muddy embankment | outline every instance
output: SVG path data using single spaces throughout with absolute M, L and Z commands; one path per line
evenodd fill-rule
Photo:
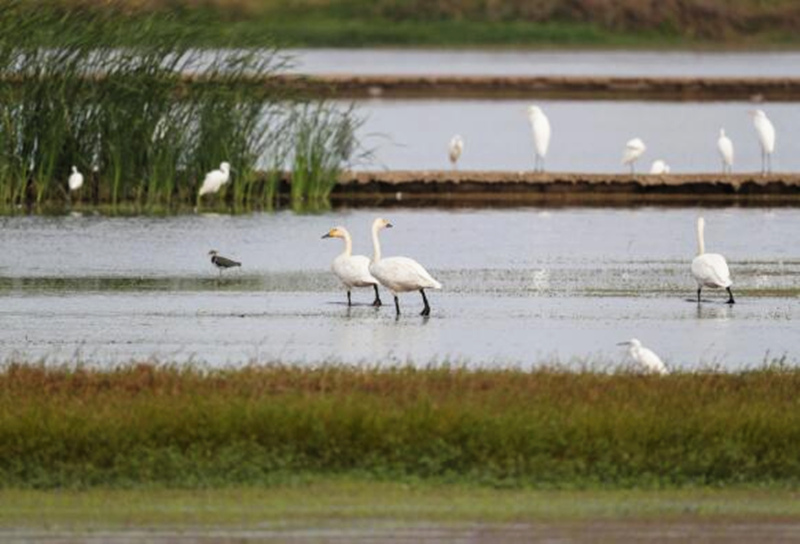
M 682 174 L 654 175 L 510 172 L 486 171 L 367 171 L 344 173 L 330 198 L 337 204 L 423 205 L 432 204 L 439 206 L 502 206 L 539 203 L 571 205 L 631 205 L 647 203 L 668 205 L 721 204 L 800 206 L 800 174 L 772 174 L 765 176 L 757 174 Z
M 262 83 L 267 86 L 286 88 L 316 96 L 343 98 L 385 97 L 390 98 L 552 98 L 592 99 L 680 100 L 693 101 L 714 100 L 791 101 L 800 100 L 800 78 L 781 77 L 777 78 L 704 77 L 614 77 L 592 76 L 442 76 L 322 75 L 316 76 L 294 75 L 274 76 Z

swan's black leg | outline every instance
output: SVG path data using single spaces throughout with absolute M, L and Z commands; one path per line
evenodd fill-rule
M 394 299 L 396 311 L 396 315 L 400 316 L 400 311 L 399 300 L 397 296 L 395 294 Z
M 349 307 L 352 305 L 351 300 L 351 291 L 349 290 L 347 291 L 348 307 Z
M 697 302 L 700 303 L 701 301 L 701 291 L 702 287 L 698 287 L 697 294 Z
M 731 290 L 730 287 L 727 287 L 726 289 L 729 295 L 729 298 L 727 302 L 729 304 L 733 304 L 735 303 L 733 295 Z
M 379 290 L 377 285 L 373 284 L 374 289 L 375 293 L 375 298 L 372 305 L 375 307 L 380 307 L 382 304 L 382 302 L 379 295 Z
M 424 304 L 424 308 L 420 315 L 424 316 L 428 316 L 430 313 L 430 307 L 426 296 L 423 289 L 420 289 L 420 293 L 421 293 Z

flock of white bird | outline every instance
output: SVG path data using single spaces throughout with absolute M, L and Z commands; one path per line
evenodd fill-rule
M 545 160 L 550 144 L 551 134 L 551 126 L 548 118 L 540 107 L 533 105 L 528 108 L 528 117 L 532 131 L 535 155 L 534 171 L 543 172 Z M 775 149 L 775 143 L 776 139 L 775 128 L 763 110 L 758 109 L 750 112 L 760 145 L 762 162 L 761 171 L 764 174 L 771 172 L 771 157 Z M 627 142 L 623 151 L 622 160 L 622 165 L 630 167 L 631 174 L 635 174 L 635 164 L 644 154 L 647 148 L 641 138 L 636 137 Z M 725 129 L 720 129 L 717 147 L 721 157 L 723 173 L 731 173 L 734 162 L 734 149 L 733 142 L 725 133 Z M 451 139 L 448 149 L 448 156 L 453 168 L 457 169 L 457 163 L 464 150 L 464 140 L 460 135 L 456 135 Z M 670 166 L 662 159 L 656 159 L 651 165 L 649 173 L 657 175 L 670 173 Z

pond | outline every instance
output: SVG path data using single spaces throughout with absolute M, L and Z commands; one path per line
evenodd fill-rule
M 147 359 L 219 365 L 274 361 L 302 364 L 337 362 L 373 364 L 451 362 L 482 365 L 619 364 L 625 353 L 616 343 L 636 336 L 674 367 L 687 368 L 715 365 L 732 370 L 786 355 L 795 364 L 800 353 L 800 245 L 800 216 L 795 209 L 731 208 L 705 211 L 707 248 L 729 258 L 738 304 L 727 307 L 722 293 L 708 291 L 701 306 L 694 302 L 695 286 L 688 269 L 695 252 L 694 222 L 700 210 L 691 208 L 516 209 L 449 212 L 437 209 L 336 211 L 323 214 L 182 215 L 166 217 L 24 216 L 0 218 L 0 360 L 75 361 L 104 365 Z M 357 253 L 372 254 L 367 233 L 373 217 L 384 214 L 396 227 L 383 233 L 384 255 L 406 255 L 421 261 L 445 287 L 428 295 L 433 309 L 430 319 L 420 318 L 421 300 L 416 292 L 401 296 L 403 314 L 396 320 L 388 292 L 382 309 L 370 308 L 371 291 L 354 291 L 356 306 L 347 309 L 345 293 L 327 268 L 341 249 L 340 241 L 319 239 L 331 227 L 341 223 L 353 231 Z M 206 253 L 213 248 L 244 263 L 218 280 Z

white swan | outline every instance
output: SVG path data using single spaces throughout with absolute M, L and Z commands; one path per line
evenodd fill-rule
M 653 162 L 650 169 L 650 174 L 657 175 L 661 175 L 670 173 L 670 168 L 668 164 L 662 159 L 658 159 Z
M 457 163 L 463 151 L 464 145 L 463 138 L 459 135 L 455 135 L 451 140 L 449 146 L 449 159 L 452 165 L 453 169 L 457 169 Z
M 424 289 L 428 288 L 441 289 L 441 284 L 437 281 L 418 263 L 412 259 L 404 257 L 393 257 L 382 259 L 378 233 L 382 229 L 392 227 L 391 223 L 384 219 L 378 218 L 373 222 L 372 235 L 374 254 L 368 271 L 393 294 L 397 316 L 400 312 L 398 293 L 413 291 L 419 291 L 422 296 L 424 308 L 420 315 L 426 316 L 430 315 L 430 307 Z
M 551 127 L 548 118 L 540 107 L 532 105 L 528 109 L 528 114 L 533 134 L 535 151 L 535 171 L 539 171 L 544 172 L 544 162 L 548 151 L 551 135 Z
M 228 182 L 230 178 L 230 164 L 227 162 L 222 162 L 219 169 L 207 173 L 201 186 L 198 196 L 202 196 L 206 194 L 210 194 L 218 192 L 222 186 Z
M 635 174 L 634 164 L 639 157 L 646 151 L 646 147 L 643 141 L 639 138 L 635 138 L 628 141 L 623 154 L 622 163 L 624 165 L 630 165 L 631 170 L 631 174 Z
M 79 189 L 83 186 L 84 181 L 84 177 L 79 171 L 76 166 L 72 166 L 72 172 L 68 179 L 68 184 L 70 191 L 75 191 Z
M 717 145 L 722 161 L 722 169 L 723 173 L 731 173 L 734 160 L 734 149 L 733 144 L 729 137 L 726 136 L 725 130 L 721 127 Z
M 750 114 L 753 118 L 753 122 L 759 141 L 761 148 L 762 168 L 761 172 L 764 174 L 771 172 L 771 156 L 774 151 L 776 138 L 775 128 L 763 110 L 758 109 L 750 112 Z
M 352 239 L 346 228 L 338 226 L 331 229 L 321 238 L 344 238 L 345 246 L 344 251 L 332 261 L 331 269 L 347 288 L 347 294 L 348 306 L 351 306 L 351 289 L 355 287 L 373 287 L 375 292 L 375 298 L 372 306 L 381 306 L 381 302 L 378 287 L 379 281 L 371 275 L 369 271 L 370 261 L 368 257 L 360 255 L 352 255 Z
M 735 303 L 731 289 L 732 282 L 728 265 L 724 257 L 719 254 L 705 253 L 704 236 L 704 227 L 705 223 L 703 218 L 699 217 L 697 221 L 697 232 L 698 254 L 693 260 L 691 264 L 691 271 L 698 285 L 697 294 L 697 298 L 698 304 L 701 300 L 701 291 L 703 287 L 718 288 L 722 288 L 726 289 L 729 295 L 728 304 L 733 304 Z
M 651 350 L 643 346 L 638 339 L 634 338 L 626 342 L 623 342 L 617 345 L 625 345 L 629 346 L 628 352 L 631 358 L 647 372 L 663 375 L 668 374 L 668 370 L 660 357 Z

